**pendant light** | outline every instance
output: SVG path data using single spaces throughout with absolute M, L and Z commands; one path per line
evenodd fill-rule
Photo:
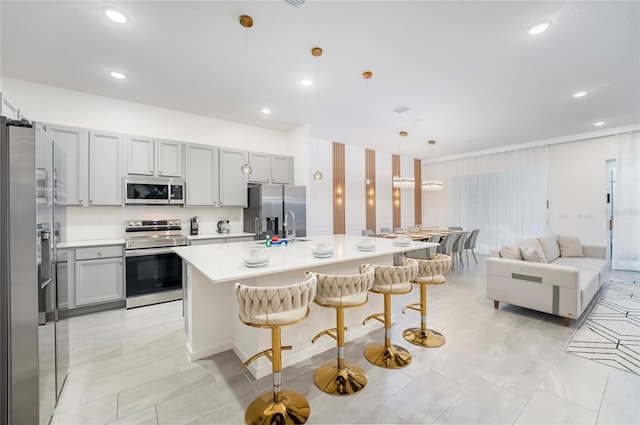
M 245 73 L 244 78 L 244 116 L 245 138 L 245 149 L 248 149 L 248 115 L 247 111 L 248 75 L 248 28 L 253 27 L 253 19 L 247 15 L 242 15 L 239 19 L 241 26 L 245 28 L 245 41 L 244 58 L 245 64 L 244 68 Z M 240 167 L 242 174 L 248 175 L 252 173 L 252 166 L 247 162 Z
M 317 93 L 318 93 L 319 84 L 318 69 L 318 59 L 323 53 L 323 49 L 319 47 L 315 47 L 311 49 L 311 53 L 315 58 L 315 78 L 316 82 L 314 95 L 315 94 L 314 104 L 316 109 L 316 115 L 317 113 L 318 97 Z M 321 171 L 320 172 L 319 167 L 313 174 L 313 179 L 318 181 L 323 179 L 323 175 Z M 318 163 L 318 141 L 316 141 L 316 166 Z
M 422 182 L 422 190 L 425 191 L 441 191 L 443 187 L 443 185 L 442 181 L 430 179 L 429 179 Z M 435 145 L 437 141 L 433 140 L 429 140 L 428 143 L 430 145 Z
M 392 184 L 393 188 L 402 189 L 415 189 L 415 179 L 412 177 L 401 177 L 401 170 L 397 170 L 393 177 Z M 401 138 L 406 136 L 409 134 L 405 131 L 400 131 L 399 134 L 400 137 L 399 142 L 399 154 L 401 160 Z

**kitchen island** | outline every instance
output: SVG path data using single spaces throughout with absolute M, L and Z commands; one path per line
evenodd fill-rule
M 268 247 L 269 264 L 259 267 L 247 267 L 242 258 L 248 256 L 251 248 L 265 243 L 256 241 L 219 245 L 177 247 L 173 249 L 186 263 L 186 281 L 184 286 L 185 326 L 188 338 L 188 351 L 192 360 L 199 359 L 231 349 L 244 361 L 254 354 L 270 346 L 270 332 L 245 325 L 240 321 L 234 291 L 235 282 L 256 286 L 280 286 L 303 281 L 306 270 L 330 274 L 356 274 L 360 264 L 367 263 L 392 265 L 394 257 L 405 252 L 438 246 L 433 243 L 413 241 L 407 246 L 397 246 L 393 240 L 375 237 L 376 246 L 374 251 L 360 251 L 357 246 L 362 237 L 346 235 L 328 235 L 299 239 L 292 244 Z M 322 338 L 313 345 L 310 340 L 322 330 L 335 327 L 335 311 L 311 304 L 309 318 L 292 326 L 282 327 L 282 342 L 294 348 L 283 356 L 283 366 L 291 365 L 334 347 L 336 342 L 330 338 Z M 345 311 L 346 341 L 352 340 L 383 325 L 373 320 L 363 327 L 362 320 L 371 314 L 383 311 L 382 296 L 372 294 L 367 305 Z M 251 364 L 249 370 L 257 379 L 272 372 L 269 360 L 262 359 Z M 326 258 L 317 258 L 311 253 L 317 242 L 329 242 L 334 248 L 333 256 Z

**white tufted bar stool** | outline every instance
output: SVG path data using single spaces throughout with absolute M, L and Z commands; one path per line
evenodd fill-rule
M 306 318 L 309 313 L 309 305 L 315 296 L 316 288 L 316 276 L 310 275 L 302 282 L 290 285 L 277 287 L 253 287 L 236 283 L 235 291 L 239 307 L 239 315 L 242 322 L 250 326 L 262 328 L 270 328 L 272 344 L 271 348 L 256 354 L 247 360 L 242 366 L 246 367 L 261 356 L 265 356 L 272 362 L 273 382 L 273 391 L 261 395 L 250 404 L 245 413 L 245 424 L 298 424 L 305 423 L 309 416 L 310 408 L 307 399 L 302 395 L 296 392 L 282 389 L 282 379 L 281 375 L 282 363 L 281 350 L 291 350 L 291 346 L 281 346 L 281 327 L 294 324 Z
M 373 364 L 381 367 L 394 369 L 406 366 L 411 362 L 411 355 L 405 348 L 391 344 L 391 296 L 411 292 L 412 286 L 411 281 L 417 276 L 418 264 L 416 260 L 408 259 L 400 266 L 369 265 L 364 264 L 359 267 L 361 272 L 368 267 L 373 267 L 375 271 L 374 284 L 370 292 L 384 294 L 384 312 L 369 316 L 363 321 L 363 325 L 372 318 L 384 323 L 385 330 L 385 339 L 384 344 L 373 344 L 366 347 L 364 353 L 365 357 Z
M 444 276 L 452 267 L 452 261 L 450 256 L 438 253 L 431 255 L 430 260 L 413 259 L 404 257 L 402 262 L 418 261 L 418 276 L 412 280 L 412 283 L 420 285 L 420 302 L 407 305 L 402 309 L 403 315 L 406 309 L 410 309 L 421 312 L 421 326 L 418 328 L 411 328 L 404 330 L 403 335 L 406 340 L 412 344 L 427 347 L 438 347 L 444 345 L 445 341 L 445 337 L 439 332 L 428 329 L 426 325 L 427 303 L 427 286 L 444 284 L 446 280 Z
M 368 292 L 374 284 L 374 267 L 366 267 L 360 274 L 352 275 L 330 275 L 307 272 L 307 277 L 313 274 L 317 277 L 317 289 L 314 301 L 319 306 L 336 309 L 336 328 L 329 329 L 321 332 L 312 339 L 313 344 L 321 337 L 327 335 L 337 340 L 337 363 L 331 362 L 324 364 L 317 369 L 314 375 L 314 381 L 320 390 L 326 393 L 334 395 L 349 395 L 360 391 L 367 383 L 366 375 L 363 369 L 355 364 L 344 360 L 344 309 L 356 307 L 363 305 L 368 301 Z

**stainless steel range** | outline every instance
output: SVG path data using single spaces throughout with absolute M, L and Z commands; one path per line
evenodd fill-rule
M 182 234 L 181 219 L 166 219 L 164 220 L 131 220 L 127 222 L 125 251 L 126 263 L 126 308 L 131 308 L 163 302 L 183 299 L 182 279 L 182 259 L 170 249 L 173 247 L 189 245 L 188 238 Z

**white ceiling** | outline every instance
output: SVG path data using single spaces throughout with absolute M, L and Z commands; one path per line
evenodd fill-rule
M 497 1 L 309 1 L 297 8 L 284 1 L 1 1 L 1 72 L 3 76 L 245 123 L 245 29 L 238 24 L 239 15 L 251 14 L 255 24 L 247 33 L 248 80 L 247 122 L 263 127 L 285 131 L 308 122 L 312 137 L 408 155 L 425 159 L 593 131 L 595 121 L 605 121 L 605 128 L 640 123 L 640 1 L 551 2 Z M 118 6 L 132 18 L 122 26 L 107 20 L 100 10 L 105 5 Z M 548 31 L 537 37 L 527 36 L 525 29 L 543 18 L 554 22 Z M 118 82 L 107 75 L 108 69 L 122 70 L 128 78 Z M 300 87 L 300 78 L 317 76 L 319 83 L 311 87 Z M 316 60 L 309 51 L 314 45 L 324 48 L 324 55 Z M 391 109 L 402 104 L 412 108 L 399 115 Z M 588 89 L 588 96 L 574 100 L 572 93 Z M 367 83 L 361 76 L 368 69 L 375 75 Z M 400 129 L 409 133 L 398 149 Z M 274 112 L 266 117 L 259 110 L 267 106 Z M 428 147 L 429 138 L 439 143 Z

